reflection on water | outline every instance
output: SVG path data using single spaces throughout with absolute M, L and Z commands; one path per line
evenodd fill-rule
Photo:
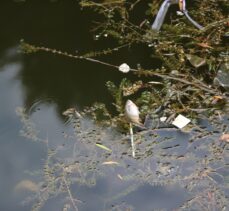
M 138 140 L 139 144 L 138 161 L 131 157 L 130 145 L 125 135 L 120 134 L 111 128 L 101 128 L 88 119 L 77 119 L 73 118 L 69 120 L 65 128 L 57 124 L 50 126 L 53 121 L 53 112 L 45 106 L 38 106 L 39 110 L 36 110 L 31 119 L 24 113 L 22 109 L 18 108 L 17 112 L 24 126 L 22 134 L 31 140 L 42 143 L 47 147 L 48 154 L 44 161 L 44 168 L 33 177 L 40 178 L 40 183 L 36 184 L 40 186 L 38 193 L 30 193 L 27 203 L 32 204 L 38 201 L 37 207 L 42 207 L 46 210 L 55 210 L 58 202 L 58 206 L 63 207 L 68 203 L 72 207 L 68 191 L 65 190 L 67 186 L 66 181 L 70 182 L 72 196 L 77 199 L 75 203 L 79 210 L 106 210 L 119 207 L 134 207 L 138 209 L 151 210 L 152 208 L 161 208 L 168 209 L 177 207 L 185 201 L 188 197 L 182 188 L 178 187 L 174 178 L 174 167 L 156 165 L 158 157 L 144 156 L 140 154 L 147 154 L 149 149 L 154 150 L 157 144 L 151 140 Z M 96 143 L 101 143 L 110 148 L 112 152 L 107 151 L 96 146 Z M 162 176 L 158 175 L 157 168 L 162 170 Z M 148 145 L 142 152 L 141 145 Z M 106 164 L 107 161 L 114 161 L 114 164 Z M 35 185 L 30 183 L 30 188 L 34 189 Z M 161 200 L 163 197 L 168 198 L 166 202 Z M 28 183 L 23 189 L 28 189 Z M 33 175 L 32 171 L 27 175 Z M 36 124 L 32 124 L 32 119 Z M 121 204 L 124 199 L 125 204 Z M 167 184 L 168 180 L 172 180 Z M 58 200 L 61 196 L 61 201 Z
M 31 118 L 20 108 L 16 110 L 22 121 L 23 129 L 22 134 L 30 140 L 43 143 L 47 148 L 47 155 L 44 165 L 43 171 L 36 173 L 40 180 L 38 193 L 31 194 L 28 203 L 37 202 L 35 208 L 55 209 L 57 199 L 59 206 L 64 207 L 68 205 L 72 208 L 77 207 L 81 210 L 120 210 L 133 207 L 138 210 L 173 209 L 181 207 L 184 211 L 194 206 L 195 210 L 200 210 L 200 203 L 204 206 L 211 200 L 210 208 L 226 206 L 227 191 L 226 184 L 228 172 L 228 152 L 225 144 L 219 141 L 220 133 L 214 131 L 222 132 L 227 128 L 229 119 L 221 119 L 217 118 L 213 119 L 207 128 L 205 121 L 188 133 L 175 129 L 159 129 L 151 131 L 142 131 L 135 135 L 135 140 L 137 145 L 136 160 L 131 157 L 130 141 L 127 136 L 116 131 L 112 128 L 102 128 L 89 119 L 70 116 L 64 129 L 56 124 L 51 127 L 46 128 L 51 122 L 52 112 L 44 106 L 38 106 L 39 110 L 34 113 Z M 95 143 L 102 144 L 112 150 L 100 149 Z
M 116 46 L 117 44 L 108 38 L 104 38 L 102 46 L 100 41 L 94 42 L 93 37 L 89 32 L 91 27 L 90 23 L 94 17 L 89 13 L 85 11 L 80 11 L 76 1 L 65 2 L 61 1 L 41 3 L 27 1 L 18 3 L 8 2 L 1 3 L 0 12 L 0 19 L 1 29 L 0 38 L 2 41 L 0 48 L 0 94 L 1 98 L 0 107 L 0 158 L 0 186 L 3 191 L 0 198 L 0 210 L 31 210 L 31 204 L 25 201 L 26 197 L 30 196 L 32 197 L 40 182 L 43 181 L 42 172 L 47 151 L 47 147 L 42 143 L 36 142 L 35 144 L 18 135 L 22 126 L 19 119 L 15 114 L 15 109 L 22 106 L 28 109 L 35 104 L 30 111 L 30 112 L 36 120 L 36 127 L 39 127 L 39 136 L 43 139 L 48 139 L 50 148 L 65 144 L 62 133 L 66 127 L 63 123 L 64 117 L 59 115 L 67 108 L 75 106 L 81 109 L 86 105 L 90 105 L 96 101 L 108 103 L 111 99 L 105 87 L 105 82 L 109 80 L 115 81 L 120 80 L 123 76 L 115 71 L 110 70 L 102 66 L 55 56 L 42 54 L 32 55 L 23 55 L 18 53 L 18 46 L 21 39 L 37 44 L 52 47 L 71 52 L 85 53 L 92 50 L 104 49 L 108 47 Z M 126 50 L 122 52 L 116 53 L 114 58 L 106 57 L 118 65 L 125 61 L 130 63 L 137 59 L 140 63 L 148 53 L 149 49 L 142 52 L 141 57 L 137 58 L 135 54 Z M 82 195 L 89 197 L 90 193 L 89 189 L 80 186 Z M 98 191 L 100 186 L 96 186 L 93 192 L 95 196 Z M 94 203 L 87 206 L 95 206 L 95 203 L 99 196 L 96 197 Z M 38 112 L 40 107 L 42 107 L 42 112 Z M 113 109 L 111 105 L 109 109 Z M 51 206 L 50 203 L 46 206 Z

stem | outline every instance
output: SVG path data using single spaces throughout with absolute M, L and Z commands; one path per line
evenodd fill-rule
M 72 195 L 70 188 L 67 181 L 65 177 L 65 171 L 63 167 L 63 177 L 62 178 L 64 182 L 67 189 L 68 194 L 72 203 L 72 205 L 75 211 L 78 211 L 78 209 L 74 200 L 75 200 Z
M 133 130 L 132 123 L 130 123 L 130 134 L 131 140 L 132 154 L 133 158 L 135 158 L 135 150 L 134 139 Z
M 208 93 L 216 95 L 220 95 L 220 93 L 216 90 L 210 88 L 200 81 L 192 77 L 193 81 L 188 81 L 184 79 L 167 75 L 165 74 L 161 74 L 150 70 L 146 70 L 142 72 L 136 69 L 131 68 L 130 71 L 140 74 L 146 73 L 150 75 L 151 76 L 157 76 L 161 78 L 166 79 L 178 81 L 184 84 L 191 85 L 196 87 Z M 26 43 L 23 43 L 26 48 L 32 48 L 32 52 L 43 51 L 52 53 L 68 57 L 76 59 L 84 60 L 92 62 L 101 64 L 107 66 L 117 69 L 119 69 L 119 66 L 115 65 L 105 62 L 93 58 L 75 55 L 65 52 L 60 51 L 55 49 L 50 49 L 50 48 L 34 46 Z M 224 19 L 224 23 L 226 19 Z M 25 53 L 26 51 L 26 49 L 25 48 Z M 206 28 L 202 29 L 205 30 L 205 29 Z

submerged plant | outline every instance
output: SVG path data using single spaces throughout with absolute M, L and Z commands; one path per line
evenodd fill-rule
M 108 205 L 134 192 L 144 185 L 169 187 L 173 185 L 178 185 L 183 188 L 189 194 L 189 198 L 185 203 L 180 205 L 181 210 L 186 210 L 194 207 L 198 210 L 205 206 L 220 209 L 228 209 L 227 197 L 228 185 L 227 174 L 228 176 L 228 144 L 220 140 L 220 134 L 213 131 L 220 131 L 220 133 L 228 132 L 228 119 L 225 118 L 221 120 L 217 117 L 212 118 L 209 128 L 205 128 L 199 123 L 188 133 L 182 133 L 174 129 L 158 129 L 147 131 L 141 131 L 135 135 L 136 159 L 131 158 L 130 143 L 125 141 L 129 138 L 118 132 L 114 128 L 108 127 L 100 127 L 91 119 L 86 118 L 85 114 L 81 114 L 80 118 L 69 112 L 67 115 L 69 128 L 63 134 L 63 139 L 67 140 L 65 145 L 56 147 L 51 149 L 49 145 L 49 140 L 39 138 L 47 148 L 47 156 L 44 163 L 43 170 L 39 173 L 40 184 L 34 193 L 27 199 L 27 203 L 34 203 L 33 210 L 40 210 L 47 204 L 52 202 L 48 199 L 58 199 L 59 196 L 64 197 L 62 207 L 69 207 L 69 209 L 78 210 L 83 204 L 80 194 L 75 187 L 77 185 L 88 187 L 93 187 L 97 185 L 97 180 L 110 178 L 117 179 L 118 183 L 115 184 L 117 190 L 108 195 L 103 200 Z M 29 117 L 26 124 L 22 117 L 27 115 L 25 112 L 21 112 L 20 117 L 22 121 L 25 132 L 30 131 L 30 124 L 37 125 Z M 31 139 L 27 135 L 26 138 Z

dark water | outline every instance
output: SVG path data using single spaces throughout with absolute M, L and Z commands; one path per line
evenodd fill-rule
M 47 148 L 42 142 L 33 142 L 19 135 L 22 125 L 15 111 L 19 107 L 30 108 L 31 119 L 35 122 L 39 132 L 39 136 L 48 140 L 49 147 L 53 148 L 67 143 L 63 136 L 63 131 L 69 131 L 69 125 L 65 123 L 66 119 L 61 115 L 65 109 L 74 106 L 80 110 L 96 101 L 106 103 L 110 110 L 114 109 L 111 104 L 112 99 L 105 86 L 106 81 L 110 80 L 117 83 L 123 78 L 122 74 L 103 66 L 92 63 L 75 60 L 44 53 L 40 53 L 33 55 L 24 55 L 17 52 L 20 39 L 34 44 L 63 50 L 63 51 L 84 53 L 95 50 L 103 49 L 117 45 L 110 37 L 95 41 L 90 30 L 93 25 L 92 21 L 98 18 L 89 11 L 80 10 L 77 1 L 24 1 L 0 3 L 0 21 L 1 29 L 0 38 L 1 42 L 0 49 L 0 184 L 1 193 L 0 202 L 0 210 L 9 211 L 20 210 L 24 211 L 31 210 L 33 200 L 27 200 L 28 196 L 32 196 L 36 191 L 20 183 L 24 181 L 32 181 L 34 185 L 42 181 L 41 173 L 47 156 Z M 104 175 L 90 177 L 95 179 L 94 184 L 90 186 L 75 182 L 71 188 L 75 197 L 81 201 L 78 205 L 79 210 L 124 210 L 129 207 L 144 211 L 158 209 L 170 210 L 177 208 L 191 196 L 182 188 L 176 184 L 163 186 L 159 185 L 150 185 L 146 182 L 135 179 L 124 182 L 116 175 L 132 174 L 141 169 L 145 170 L 144 162 L 133 161 L 130 156 L 124 159 L 118 158 L 122 166 L 116 169 L 98 168 Z M 159 65 L 152 60 L 147 60 L 150 50 L 144 47 L 137 49 L 139 53 L 126 49 L 105 57 L 103 59 L 117 65 L 127 62 L 134 65 L 145 62 L 146 66 Z M 48 199 L 41 210 L 63 210 L 64 198 L 62 194 Z M 107 145 L 112 147 L 112 137 L 121 136 L 113 132 L 106 132 L 110 135 L 106 140 Z M 173 133 L 177 142 L 188 139 L 184 133 Z M 130 146 L 126 144 L 122 145 L 124 151 L 130 150 Z M 92 127 L 90 120 L 85 120 L 86 127 Z M 98 150 L 93 148 L 89 153 L 96 154 Z M 117 195 L 129 190 L 129 194 Z M 133 165 L 130 169 L 125 167 Z M 91 176 L 86 174 L 85 178 Z M 115 156 L 110 158 L 115 159 Z

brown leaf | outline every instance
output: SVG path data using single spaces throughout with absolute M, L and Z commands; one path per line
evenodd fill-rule
M 140 89 L 143 87 L 143 82 L 141 81 L 137 81 L 137 82 L 132 85 L 133 86 L 123 87 L 123 96 L 127 96 L 131 95 L 135 93 Z
M 221 96 L 215 95 L 217 96 L 213 96 L 214 99 L 217 99 L 220 100 L 224 98 Z
M 212 104 L 215 104 L 223 100 L 223 97 L 221 96 L 213 96 L 212 99 Z
M 206 43 L 196 43 L 197 45 L 204 48 L 208 48 L 212 49 L 214 48 L 210 46 Z
M 221 141 L 229 142 L 229 134 L 223 134 L 220 138 Z

